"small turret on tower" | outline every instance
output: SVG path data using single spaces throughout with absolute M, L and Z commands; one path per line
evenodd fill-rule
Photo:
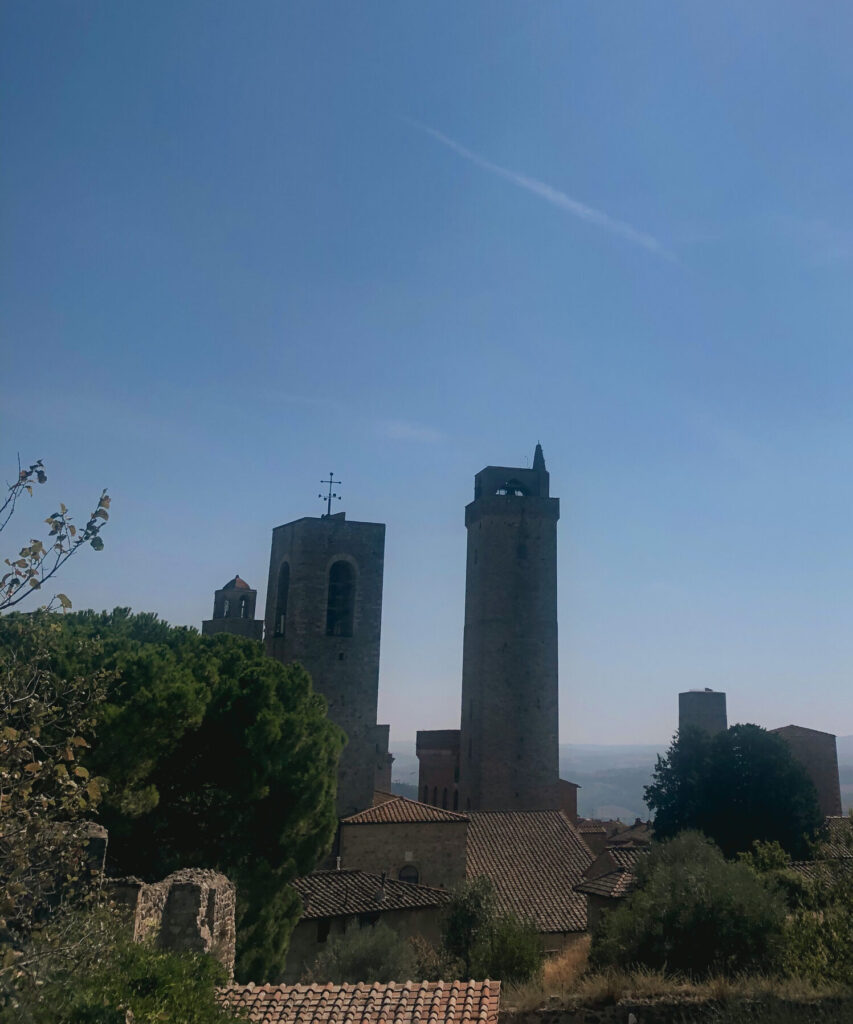
M 213 635 L 225 632 L 243 636 L 260 641 L 263 634 L 263 620 L 254 619 L 257 593 L 247 582 L 237 575 L 220 589 L 215 591 L 213 615 L 212 619 L 202 622 L 202 635 Z

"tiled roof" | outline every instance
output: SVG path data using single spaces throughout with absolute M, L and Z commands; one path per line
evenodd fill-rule
M 577 830 L 581 835 L 590 834 L 598 834 L 602 835 L 606 834 L 606 828 L 600 821 L 588 820 L 580 820 L 576 826 Z
M 218 998 L 222 1005 L 241 1013 L 253 1024 L 497 1024 L 500 996 L 500 981 L 484 981 L 420 982 L 329 985 L 231 985 L 218 991 Z
M 245 589 L 250 590 L 251 588 L 247 582 L 242 579 L 238 575 L 226 583 L 222 588 L 223 590 L 236 589 Z
M 853 858 L 853 821 L 847 816 L 830 816 L 825 819 L 824 829 L 817 838 L 824 840 L 823 851 L 828 858 Z
M 303 903 L 302 919 L 324 918 L 382 910 L 396 910 L 436 906 L 446 903 L 450 897 L 448 891 L 386 878 L 384 882 L 380 875 L 357 870 L 324 870 L 296 878 L 290 884 L 300 893 Z
M 614 845 L 607 847 L 607 852 L 614 862 L 619 868 L 632 869 L 642 857 L 648 855 L 649 851 L 649 846 L 631 845 L 624 846 Z
M 586 901 L 583 895 L 573 892 L 573 887 L 582 881 L 584 872 L 594 858 L 568 818 L 560 811 L 483 811 L 469 813 L 471 821 L 468 832 L 467 867 L 468 879 L 484 875 L 492 879 L 501 908 L 524 918 L 532 918 L 540 933 L 579 932 L 586 930 Z
M 575 892 L 579 893 L 599 896 L 616 899 L 626 896 L 634 888 L 635 878 L 633 872 L 627 869 L 618 869 L 590 880 L 584 881 L 575 886 Z
M 343 819 L 342 824 L 416 823 L 421 822 L 465 822 L 469 820 L 466 815 L 436 807 L 400 796 L 396 796 L 392 799 Z
M 376 806 L 389 801 L 395 799 L 395 794 L 379 790 L 375 790 L 373 795 L 372 806 Z

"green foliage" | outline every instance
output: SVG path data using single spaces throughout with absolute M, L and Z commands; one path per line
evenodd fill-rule
M 87 863 L 85 819 L 92 815 L 101 798 L 102 781 L 79 763 L 93 738 L 94 720 L 105 698 L 109 677 L 103 670 L 65 676 L 52 671 L 48 652 L 57 627 L 46 613 L 4 619 L 3 643 L 0 647 L 0 981 L 19 970 L 17 953 L 34 932 L 91 896 L 96 881 Z
M 344 737 L 327 718 L 325 700 L 313 691 L 309 676 L 299 666 L 285 666 L 265 656 L 257 642 L 226 634 L 204 638 L 192 629 L 170 627 L 153 615 L 133 615 L 125 608 L 109 613 L 86 612 L 52 617 L 56 628 L 51 650 L 55 670 L 64 677 L 104 670 L 114 677 L 98 716 L 97 739 L 86 753 L 86 768 L 108 780 L 100 818 L 110 833 L 110 857 L 120 871 L 155 881 L 180 867 L 197 866 L 222 870 L 237 884 L 238 975 L 258 982 L 280 976 L 290 933 L 301 912 L 298 897 L 287 882 L 313 869 L 334 835 L 336 767 Z M 0 644 L 11 625 L 13 617 L 0 620 Z
M 311 969 L 308 980 L 321 983 L 344 983 L 405 981 L 415 979 L 417 968 L 415 953 L 411 944 L 401 939 L 399 935 L 385 924 L 380 922 L 372 927 L 351 927 L 341 936 L 330 939 Z
M 623 904 L 604 915 L 592 938 L 591 961 L 596 967 L 642 967 L 679 972 L 692 977 L 773 971 L 783 956 L 787 910 L 781 894 L 745 863 L 727 861 L 715 845 L 697 833 L 684 833 L 672 841 L 653 844 L 651 851 L 636 867 L 637 888 Z
M 448 958 L 457 962 L 458 972 L 465 978 L 495 978 L 506 982 L 519 983 L 529 980 L 540 971 L 544 959 L 537 931 L 531 923 L 499 910 L 493 884 L 487 877 L 480 877 L 464 884 L 448 904 L 443 935 L 444 950 Z
M 226 982 L 224 970 L 212 956 L 200 954 L 177 954 L 158 949 L 149 943 L 133 943 L 128 936 L 128 922 L 103 909 L 76 916 L 75 931 L 79 937 L 73 956 L 57 956 L 55 950 L 41 948 L 24 952 L 40 959 L 41 965 L 37 984 L 18 984 L 13 996 L 10 992 L 0 1012 L 0 1023 L 5 1024 L 122 1024 L 131 1019 L 136 1024 L 224 1024 L 235 1019 L 216 1004 L 216 987 Z M 49 935 L 40 942 L 43 948 Z
M 790 854 L 803 857 L 822 820 L 815 789 L 803 766 L 793 756 L 784 739 L 755 725 L 736 725 L 712 737 L 698 729 L 688 728 L 676 737 L 665 756 L 658 758 L 651 785 L 646 787 L 646 802 L 654 813 L 655 836 L 667 840 L 686 830 L 698 830 L 713 839 L 728 857 L 750 849 L 754 841 L 777 842 Z

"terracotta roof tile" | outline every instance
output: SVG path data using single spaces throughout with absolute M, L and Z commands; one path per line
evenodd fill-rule
M 421 822 L 465 822 L 469 820 L 466 815 L 436 807 L 400 796 L 391 799 L 341 820 L 343 824 L 413 823 Z
M 524 918 L 531 918 L 541 933 L 583 932 L 587 926 L 585 897 L 574 891 L 594 857 L 569 820 L 561 811 L 482 811 L 469 813 L 467 872 L 469 879 L 484 875 L 493 881 L 501 908 Z
M 449 900 L 450 894 L 444 890 L 387 878 L 383 881 L 381 875 L 357 870 L 324 870 L 296 878 L 290 884 L 300 893 L 304 908 L 301 919 L 324 918 L 382 910 L 412 909 L 442 905 Z
M 497 1024 L 500 996 L 500 981 L 484 981 L 420 982 L 329 985 L 231 985 L 218 991 L 218 998 L 222 1005 L 241 1013 L 254 1024 L 393 1024 Z
M 615 899 L 623 898 L 634 889 L 635 882 L 635 875 L 628 869 L 617 869 L 617 870 L 583 882 L 575 886 L 575 892 L 587 895 L 595 895 Z
M 221 588 L 222 590 L 241 589 L 251 590 L 250 585 L 238 575 L 229 581 Z

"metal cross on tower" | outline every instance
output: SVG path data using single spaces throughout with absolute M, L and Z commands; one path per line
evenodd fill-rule
M 342 481 L 337 481 L 333 479 L 333 471 L 330 471 L 330 476 L 328 480 L 321 480 L 322 485 L 328 484 L 328 494 L 319 493 L 318 497 L 322 500 L 326 501 L 327 505 L 327 511 L 326 516 L 331 516 L 331 507 L 333 499 L 341 500 L 340 494 L 334 493 L 332 489 L 334 485 L 340 485 Z

